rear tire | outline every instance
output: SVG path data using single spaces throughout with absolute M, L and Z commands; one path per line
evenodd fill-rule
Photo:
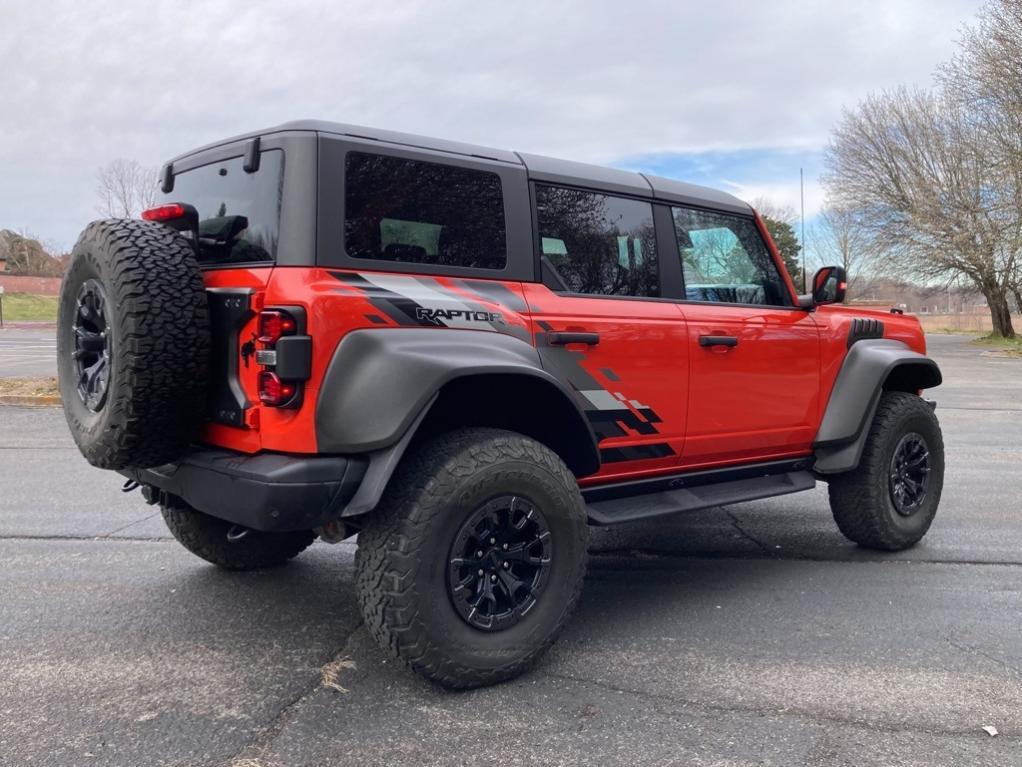
M 81 452 L 92 465 L 105 469 L 148 468 L 178 459 L 196 434 L 204 413 L 208 374 L 210 334 L 208 310 L 201 273 L 191 246 L 181 235 L 160 224 L 138 220 L 107 220 L 90 223 L 76 243 L 61 289 L 58 312 L 57 347 L 59 387 L 69 428 Z
M 305 550 L 315 539 L 315 534 L 311 531 L 268 533 L 250 530 L 239 540 L 232 542 L 227 537 L 233 525 L 228 522 L 198 511 L 177 499 L 172 499 L 167 503 L 161 504 L 162 515 L 173 537 L 193 554 L 219 567 L 230 570 L 251 570 L 269 568 L 283 564 Z
M 866 548 L 890 551 L 903 550 L 916 544 L 927 532 L 935 516 L 941 495 L 944 472 L 944 451 L 940 427 L 932 408 L 918 396 L 902 392 L 884 392 L 872 422 L 859 465 L 855 470 L 832 478 L 829 482 L 830 505 L 838 527 L 848 539 Z
M 518 434 L 494 429 L 472 428 L 450 432 L 421 445 L 401 463 L 376 510 L 369 516 L 358 537 L 356 587 L 367 629 L 385 649 L 422 675 L 449 688 L 471 688 L 510 679 L 531 667 L 555 640 L 577 604 L 586 568 L 588 529 L 585 508 L 574 477 L 557 455 L 540 443 Z

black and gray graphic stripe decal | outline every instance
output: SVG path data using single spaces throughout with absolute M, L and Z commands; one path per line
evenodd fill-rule
M 545 336 L 552 328 L 547 322 L 538 322 L 543 332 L 537 334 L 536 342 L 544 367 L 573 390 L 599 442 L 613 438 L 632 436 L 636 433 L 645 436 L 660 434 L 656 425 L 662 423 L 661 417 L 650 407 L 637 400 L 627 398 L 622 392 L 607 388 L 581 365 L 585 355 L 562 347 L 552 347 L 547 342 Z M 667 442 L 632 446 L 604 448 L 600 450 L 602 461 L 609 462 L 665 457 L 677 454 Z M 619 376 L 605 367 L 599 372 L 609 381 L 615 384 L 620 382 Z
M 329 272 L 332 276 L 350 287 L 356 288 L 382 313 L 398 324 L 404 326 L 442 327 L 493 331 L 511 335 L 527 341 L 532 341 L 527 327 L 514 321 L 519 312 L 518 306 L 525 308 L 524 301 L 504 286 L 487 287 L 485 292 L 477 290 L 480 299 L 478 303 L 429 278 L 382 273 Z M 458 286 L 470 293 L 481 284 L 490 285 L 481 281 L 460 281 Z M 494 304 L 503 311 L 493 312 Z M 367 315 L 370 321 L 377 322 L 371 316 Z
M 392 291 L 370 281 L 360 274 L 345 272 L 330 272 L 331 276 L 351 287 L 360 290 L 375 308 L 396 323 L 403 326 L 414 325 L 419 326 L 446 327 L 438 320 L 426 317 L 420 317 L 417 310 L 421 305 L 406 295 Z M 370 318 L 375 324 L 377 320 Z
M 676 453 L 667 443 L 656 443 L 654 444 L 605 448 L 600 449 L 601 462 L 607 463 L 667 457 Z

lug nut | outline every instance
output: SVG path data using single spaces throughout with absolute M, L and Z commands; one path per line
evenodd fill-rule
M 505 569 L 509 569 L 510 565 L 511 564 L 507 561 L 505 561 L 504 563 L 503 561 L 503 566 Z
M 509 547 L 507 543 L 504 543 L 502 547 L 504 551 L 508 550 Z
M 497 578 L 497 576 L 495 575 L 491 575 L 490 578 L 491 582 L 496 582 Z
M 492 545 L 496 543 L 496 542 L 495 538 L 491 537 L 488 542 Z
M 483 552 L 482 550 L 478 550 L 476 554 L 477 558 L 482 558 L 483 556 Z
M 484 570 L 483 569 L 479 569 L 478 571 L 478 575 L 481 576 L 485 575 L 484 574 Z

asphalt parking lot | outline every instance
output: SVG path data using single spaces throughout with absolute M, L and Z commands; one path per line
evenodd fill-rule
M 943 367 L 946 385 L 932 392 L 945 433 L 948 469 L 942 507 L 928 537 L 917 548 L 894 556 L 865 552 L 846 542 L 832 525 L 823 484 L 812 492 L 594 533 L 591 568 L 581 608 L 562 639 L 534 672 L 506 685 L 456 695 L 436 688 L 385 659 L 361 625 L 352 587 L 353 546 L 317 544 L 288 568 L 249 574 L 223 574 L 178 546 L 139 494 L 123 495 L 117 477 L 88 467 L 71 444 L 60 409 L 0 408 L 0 765 L 233 765 L 239 767 L 298 765 L 493 764 L 860 765 L 1018 765 L 1022 756 L 1022 360 L 991 357 L 961 337 L 933 336 L 930 350 Z
M 56 376 L 56 364 L 55 357 L 56 343 L 53 328 L 29 328 L 8 326 L 0 329 L 0 378 L 52 376 Z

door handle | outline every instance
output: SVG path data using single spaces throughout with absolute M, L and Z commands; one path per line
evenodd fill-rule
M 699 335 L 699 345 L 702 347 L 712 347 L 716 346 L 735 347 L 738 345 L 738 338 L 734 336 L 714 335 Z
M 579 343 L 593 346 L 598 345 L 600 338 L 599 334 L 594 332 L 577 332 L 555 331 L 546 333 L 547 342 L 551 345 L 561 345 Z

